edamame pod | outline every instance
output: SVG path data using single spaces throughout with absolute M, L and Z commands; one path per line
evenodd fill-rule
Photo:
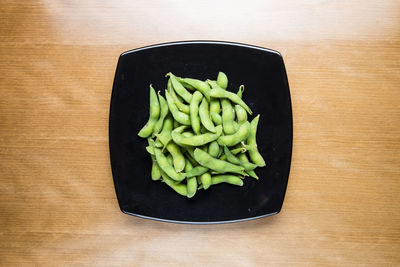
M 190 137 L 185 137 L 180 134 L 174 130 L 173 132 L 172 130 L 171 136 L 175 143 L 181 146 L 201 146 L 211 142 L 218 139 L 221 136 L 222 132 L 222 127 L 217 125 L 216 129 L 216 133 L 209 133 L 198 135 L 197 135 Z
M 183 196 L 187 196 L 187 189 L 186 185 L 179 183 L 177 183 L 172 179 L 163 171 L 162 170 L 161 174 L 164 182 L 176 192 L 179 194 Z
M 207 101 L 204 97 L 200 105 L 199 110 L 200 120 L 203 126 L 209 131 L 215 133 L 216 131 L 215 127 L 211 119 L 209 112 L 209 106 Z
M 171 94 L 173 89 L 172 86 L 172 84 L 171 79 L 168 79 L 167 86 L 167 91 Z
M 209 85 L 211 88 L 217 87 L 223 89 L 218 85 L 216 80 L 212 80 L 208 79 L 206 81 Z
M 211 174 L 208 172 L 205 173 L 200 176 L 200 180 L 204 190 L 208 189 L 211 185 L 212 181 L 211 180 Z
M 224 146 L 224 152 L 226 156 L 226 159 L 230 162 L 236 165 L 241 165 L 241 161 L 234 155 L 233 154 L 228 148 L 225 144 Z
M 242 124 L 239 128 L 237 132 L 231 135 L 220 136 L 217 140 L 217 141 L 220 145 L 233 146 L 240 143 L 242 141 L 249 137 L 250 131 L 250 124 L 247 120 L 246 122 Z
M 238 157 L 241 161 L 243 163 L 249 163 L 251 164 L 248 159 L 245 153 L 240 153 L 238 156 Z M 254 170 L 246 170 L 246 171 L 249 175 L 250 176 L 258 180 L 259 178 L 255 172 Z
M 167 103 L 163 96 L 160 93 L 160 91 L 157 92 L 161 109 L 160 114 L 160 116 L 157 122 L 154 127 L 153 132 L 153 134 L 157 134 L 161 131 L 163 127 L 163 123 L 165 119 L 169 112 L 168 104 Z
M 212 112 L 211 111 L 210 115 L 213 122 L 217 125 L 221 125 L 222 123 L 222 118 L 219 114 Z
M 238 124 L 241 124 L 247 121 L 248 119 L 247 113 L 245 109 L 239 105 L 235 105 L 235 111 Z
M 157 133 L 156 136 L 157 138 L 154 144 L 154 146 L 159 148 L 161 147 L 165 148 L 165 147 L 172 139 L 171 134 L 173 127 L 173 119 L 171 115 L 167 115 L 167 116 L 164 121 L 162 130 L 161 131 L 158 135 Z
M 174 90 L 173 91 L 172 89 L 170 94 L 173 100 L 179 111 L 180 111 L 186 114 L 189 114 L 189 105 L 184 104 L 179 98 L 176 94 Z
M 213 157 L 217 157 L 217 156 L 219 153 L 220 149 L 219 144 L 215 141 L 214 141 L 210 143 L 208 147 L 208 153 Z
M 187 186 L 186 184 L 187 190 L 187 196 L 188 198 L 192 198 L 195 194 L 197 190 L 197 181 L 196 177 L 189 177 L 191 178 L 187 178 Z M 189 172 L 193 167 L 190 161 L 187 158 L 185 168 L 185 172 Z
M 170 94 L 166 91 L 165 92 L 165 93 L 169 109 L 174 119 L 178 122 L 184 125 L 191 125 L 190 119 L 188 114 L 179 111 Z
M 239 89 L 238 90 L 237 94 L 241 99 L 242 97 L 242 95 L 244 91 L 244 85 L 240 85 Z
M 173 159 L 171 155 L 172 154 L 169 154 L 165 157 L 167 158 L 167 162 L 172 166 L 173 166 Z
M 233 123 L 234 121 L 234 116 L 235 114 L 232 106 L 229 100 L 227 99 L 223 99 L 221 100 L 222 110 L 222 122 L 224 133 L 228 135 L 231 134 L 235 133 L 235 128 Z
M 171 155 L 173 159 L 173 165 L 177 173 L 181 172 L 184 169 L 185 165 L 185 159 L 181 151 L 180 150 L 179 146 L 172 142 L 169 142 L 166 147 L 166 148 Z
M 219 72 L 217 78 L 217 83 L 221 88 L 226 89 L 228 85 L 228 79 L 225 73 L 221 72 Z
M 156 159 L 154 155 L 154 153 L 153 154 L 149 153 L 151 157 L 152 161 L 151 177 L 153 181 L 158 180 L 161 178 L 161 171 L 156 161 Z M 150 148 L 153 148 L 154 142 L 151 138 L 148 138 L 148 143 Z M 154 152 L 154 150 L 152 151 Z
M 185 84 L 186 84 L 191 86 L 203 94 L 205 98 L 209 101 L 210 99 L 209 91 L 211 90 L 210 86 L 205 82 L 197 79 L 187 78 L 181 79 L 182 83 Z
M 211 181 L 212 185 L 214 185 L 222 183 L 227 183 L 239 186 L 243 186 L 243 180 L 237 176 L 233 175 L 215 175 L 211 177 Z
M 187 177 L 199 176 L 207 172 L 209 169 L 205 167 L 201 166 L 195 166 L 191 171 L 187 172 L 186 173 Z M 219 153 L 220 149 L 218 143 L 215 141 L 214 141 L 210 143 L 208 147 L 208 151 L 209 155 L 213 157 L 217 157 Z M 190 147 L 190 148 L 188 146 L 188 151 L 191 156 L 194 160 L 194 149 Z M 190 153 L 189 150 L 189 148 L 190 149 Z
M 173 90 L 180 96 L 189 104 L 192 98 L 192 94 L 189 93 L 186 89 L 177 79 L 175 75 L 174 75 L 170 72 L 171 73 L 167 73 L 166 76 L 169 76 L 171 81 Z
M 210 113 L 215 113 L 219 114 L 221 112 L 221 108 L 219 99 L 211 98 L 210 103 Z
M 198 176 L 199 176 L 207 172 L 209 169 L 203 166 L 197 166 L 193 168 L 193 169 L 186 173 L 187 178 Z
M 192 102 L 191 100 L 190 107 L 190 118 L 193 131 L 195 134 L 199 134 L 200 132 L 200 126 L 199 109 L 199 105 L 202 99 L 203 99 L 203 95 L 198 91 L 196 91 L 193 95 Z
M 188 89 L 192 91 L 196 90 L 194 87 L 189 84 L 184 82 L 184 78 L 178 77 L 176 77 L 181 84 L 187 89 Z
M 194 158 L 199 164 L 212 170 L 222 172 L 226 172 L 241 173 L 244 169 L 243 167 L 235 165 L 225 161 L 220 160 L 210 156 L 208 153 L 198 148 L 197 147 L 194 151 Z
M 146 147 L 146 150 L 149 154 L 154 156 L 155 155 L 154 150 L 154 148 L 153 147 L 149 145 L 149 146 Z
M 244 108 L 251 116 L 252 112 L 251 110 L 243 100 L 237 95 L 231 92 L 224 90 L 220 88 L 214 87 L 216 88 L 211 89 L 210 94 L 211 97 L 218 98 L 224 98 L 228 99 L 233 102 L 233 103 L 238 104 Z
M 160 105 L 158 100 L 157 95 L 151 84 L 150 87 L 150 106 L 149 119 L 145 126 L 139 131 L 138 136 L 145 138 L 151 135 L 153 132 L 154 127 L 157 122 L 159 118 L 160 112 Z
M 237 132 L 239 128 L 239 124 L 235 121 L 233 121 L 234 131 Z
M 154 148 L 154 149 L 156 160 L 161 170 L 166 173 L 169 177 L 176 181 L 181 181 L 186 178 L 184 173 L 177 173 L 174 168 L 168 161 L 164 154 L 162 153 L 160 149 L 156 148 Z
M 257 148 L 256 139 L 257 128 L 259 120 L 260 115 L 257 115 L 252 121 L 250 124 L 250 131 L 249 135 L 247 139 L 247 144 L 250 146 L 256 147 Z M 262 156 L 257 149 L 253 149 L 248 151 L 249 152 L 249 156 L 252 162 L 257 165 L 261 167 L 266 166 L 266 164 Z

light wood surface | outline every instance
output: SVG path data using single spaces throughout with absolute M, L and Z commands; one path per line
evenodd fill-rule
M 198 1 L 191 4 L 187 1 L 17 1 L 1 0 L 0 6 L 0 266 L 164 266 L 250 266 L 353 265 L 400 265 L 400 1 Z M 208 226 L 161 223 L 125 215 L 119 211 L 113 186 L 108 149 L 108 112 L 114 73 L 119 54 L 127 50 L 156 43 L 193 39 L 206 39 L 236 41 L 275 49 L 283 53 L 291 90 L 294 120 L 294 143 L 292 167 L 283 211 L 277 216 L 242 223 Z

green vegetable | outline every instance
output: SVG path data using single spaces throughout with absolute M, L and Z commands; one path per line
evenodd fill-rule
M 228 90 L 228 78 L 225 73 L 219 71 L 217 80 L 202 80 L 190 78 L 181 78 L 169 73 L 165 77 L 169 77 L 165 94 L 165 98 L 150 85 L 150 107 L 149 118 L 145 126 L 139 131 L 138 136 L 147 138 L 148 144 L 145 149 L 150 155 L 152 162 L 151 173 L 151 179 L 155 181 L 161 180 L 180 195 L 193 198 L 200 189 L 207 190 L 210 186 L 222 183 L 243 186 L 243 177 L 250 176 L 259 179 L 254 170 L 258 167 L 266 166 L 264 159 L 258 150 L 256 140 L 257 128 L 260 116 L 258 115 L 249 122 L 248 114 L 253 114 L 242 98 L 244 86 L 240 86 L 236 95 Z
M 200 120 L 203 126 L 209 131 L 215 133 L 216 131 L 215 127 L 211 119 L 209 112 L 209 106 L 207 101 L 204 97 L 200 105 L 199 110 Z
M 218 75 L 217 79 L 217 83 L 221 88 L 226 89 L 228 85 L 228 79 L 225 73 L 221 72 L 219 72 Z
M 252 150 L 249 150 L 249 155 L 252 162 L 258 166 L 262 167 L 267 165 L 261 155 L 258 151 L 256 142 L 256 138 L 257 128 L 260 116 L 261 115 L 257 115 L 252 121 L 250 125 L 250 131 L 249 135 L 247 139 L 247 143 L 249 146 L 253 146 L 256 148 Z
M 153 132 L 154 127 L 158 120 L 160 113 L 160 105 L 158 100 L 157 95 L 151 84 L 150 86 L 150 110 L 149 119 L 145 126 L 139 131 L 138 136 L 143 137 L 141 138 L 146 138 L 152 134 Z
M 200 126 L 199 109 L 199 105 L 202 99 L 203 99 L 203 95 L 200 92 L 196 91 L 193 95 L 192 102 L 191 100 L 190 107 L 190 115 L 191 125 L 193 130 L 195 134 L 199 134 L 200 132 Z

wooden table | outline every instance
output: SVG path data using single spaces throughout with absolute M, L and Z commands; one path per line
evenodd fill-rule
M 400 1 L 297 1 L 268 3 L 264 1 L 199 1 L 191 5 L 186 1 L 4 1 L 0 4 L 0 266 L 44 266 L 76 265 L 99 266 L 212 266 L 387 265 L 400 265 Z M 113 78 L 118 57 L 121 52 L 146 45 L 170 41 L 205 39 L 237 41 L 275 49 L 283 54 L 291 87 L 294 121 L 294 143 L 292 167 L 283 211 L 277 216 L 241 223 L 208 226 L 161 223 L 122 214 L 118 207 L 113 186 L 108 149 L 108 113 Z

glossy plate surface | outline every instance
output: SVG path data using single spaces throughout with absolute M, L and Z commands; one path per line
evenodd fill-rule
M 109 141 L 112 171 L 117 196 L 120 207 L 124 213 L 152 219 L 183 223 L 217 223 L 232 222 L 253 219 L 275 214 L 281 210 L 287 185 L 291 160 L 292 144 L 292 115 L 289 88 L 283 59 L 279 53 L 268 49 L 235 43 L 206 41 L 191 41 L 161 44 L 132 50 L 124 53 L 120 56 L 116 71 L 111 101 L 109 123 Z M 246 178 L 243 187 L 223 184 L 212 186 L 207 191 L 201 190 L 191 199 L 180 196 L 167 186 L 159 181 L 153 182 L 150 177 L 151 160 L 146 150 L 147 141 L 137 136 L 138 132 L 148 120 L 149 106 L 149 83 L 157 90 L 165 90 L 167 79 L 163 76 L 169 71 L 179 76 L 203 79 L 209 78 L 215 79 L 219 71 L 225 72 L 229 79 L 228 90 L 236 92 L 241 84 L 246 85 L 243 97 L 254 113 L 248 120 L 261 113 L 257 136 L 258 147 L 268 166 L 255 169 L 260 179 Z

